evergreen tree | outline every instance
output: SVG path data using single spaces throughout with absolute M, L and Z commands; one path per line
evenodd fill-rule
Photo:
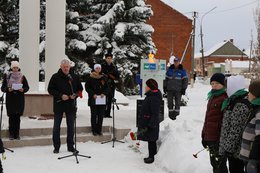
M 153 13 L 150 6 L 145 4 L 144 0 L 94 0 L 90 1 L 86 0 L 72 0 L 67 1 L 68 5 L 67 25 L 66 46 L 66 50 L 69 57 L 76 61 L 84 62 L 91 66 L 95 63 L 102 61 L 104 54 L 111 49 L 114 55 L 114 61 L 120 70 L 123 87 L 123 92 L 126 94 L 131 94 L 136 93 L 134 78 L 138 70 L 140 59 L 145 58 L 150 51 L 155 49 L 151 36 L 154 30 L 151 26 L 145 23 Z M 78 66 L 79 71 L 83 70 Z
M 19 55 L 18 47 L 19 27 L 19 16 L 18 18 L 19 11 L 18 6 L 19 1 L 17 0 L 0 0 L 0 64 L 1 64 L 0 68 L 1 74 L 6 71 L 9 67 L 8 63 L 9 61 L 18 59 Z
M 145 58 L 150 51 L 156 49 L 151 37 L 153 30 L 152 26 L 145 23 L 153 13 L 150 6 L 145 4 L 145 0 L 67 0 L 66 29 L 66 53 L 76 64 L 75 71 L 79 74 L 83 76 L 89 73 L 94 63 L 102 63 L 104 54 L 111 50 L 114 55 L 114 61 L 121 73 L 121 77 L 123 86 L 123 92 L 129 94 L 135 93 L 136 86 L 134 80 L 135 75 L 138 71 L 140 59 Z M 19 55 L 18 47 L 19 25 L 19 0 L 0 0 L 0 65 L 13 59 L 18 59 Z M 40 70 L 44 71 L 42 63 L 45 61 L 45 8 L 46 0 L 41 0 L 40 43 Z M 0 68 L 3 72 L 3 65 Z

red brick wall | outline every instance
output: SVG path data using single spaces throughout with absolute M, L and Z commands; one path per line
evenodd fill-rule
M 148 23 L 152 25 L 155 30 L 152 37 L 155 44 L 158 50 L 154 58 L 163 59 L 168 61 L 171 53 L 172 47 L 172 41 L 173 45 L 174 55 L 181 58 L 189 38 L 190 34 L 192 30 L 192 20 L 188 19 L 188 18 L 159 0 L 147 0 L 145 4 L 151 4 L 154 14 L 148 22 Z M 186 54 L 184 62 L 182 63 L 189 74 L 191 68 L 191 43 Z

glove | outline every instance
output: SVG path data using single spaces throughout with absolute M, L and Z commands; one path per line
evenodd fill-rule
M 208 145 L 206 141 L 202 140 L 201 142 L 203 147 L 206 148 L 208 147 Z
M 258 161 L 256 160 L 249 160 L 248 164 L 247 165 L 247 173 L 257 173 L 258 172 L 257 169 L 258 165 Z
M 164 93 L 163 96 L 163 98 L 167 98 L 167 93 Z
M 6 160 L 6 156 L 4 151 L 2 154 L 2 160 Z
M 167 88 L 165 87 L 163 87 L 163 91 L 166 95 L 167 91 Z
M 181 92 L 182 95 L 185 95 L 186 90 L 184 89 L 182 89 Z

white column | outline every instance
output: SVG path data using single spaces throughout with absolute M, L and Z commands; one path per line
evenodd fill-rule
M 20 0 L 19 5 L 19 60 L 21 68 L 21 72 L 25 75 L 28 81 L 30 89 L 30 91 L 38 91 L 39 89 L 39 40 L 40 18 L 40 0 Z
M 60 66 L 60 61 L 64 58 L 65 52 L 65 28 L 66 22 L 65 24 L 66 16 L 66 0 L 46 0 L 46 47 L 45 58 L 46 62 L 45 67 L 45 88 L 47 88 L 50 79 L 53 74 L 57 72 Z

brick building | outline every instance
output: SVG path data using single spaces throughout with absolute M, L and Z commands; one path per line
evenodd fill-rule
M 152 25 L 155 30 L 152 37 L 155 44 L 158 50 L 154 58 L 163 59 L 168 61 L 172 51 L 173 51 L 173 55 L 181 58 L 185 49 L 187 43 L 189 39 L 192 29 L 192 20 L 182 14 L 176 10 L 164 3 L 160 0 L 147 0 L 146 3 L 152 6 L 152 11 L 153 9 L 154 14 L 148 22 L 148 23 Z M 188 73 L 190 72 L 191 68 L 191 41 L 185 57 L 183 64 Z

